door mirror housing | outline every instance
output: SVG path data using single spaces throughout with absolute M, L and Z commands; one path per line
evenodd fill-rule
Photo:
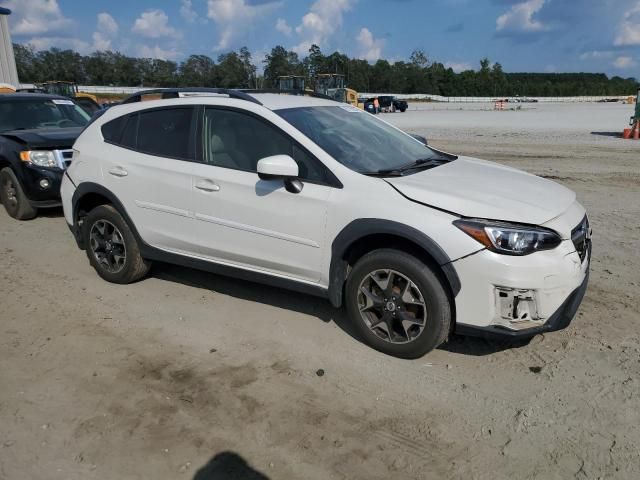
M 409 133 L 409 135 L 418 141 L 426 146 L 428 146 L 428 140 L 424 136 L 417 134 Z
M 294 179 L 298 177 L 299 173 L 298 165 L 292 157 L 288 155 L 276 155 L 274 156 L 266 157 L 259 160 L 257 164 L 257 171 L 260 178 L 264 180 L 277 179 Z

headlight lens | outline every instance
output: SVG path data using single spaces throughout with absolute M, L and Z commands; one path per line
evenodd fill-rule
M 455 220 L 453 224 L 493 252 L 509 255 L 527 255 L 537 251 L 554 249 L 561 243 L 562 239 L 559 234 L 552 230 L 540 227 L 536 227 L 477 219 L 465 220 Z
M 58 163 L 52 151 L 37 150 L 33 151 L 24 151 L 20 152 L 20 157 L 22 161 L 28 162 L 33 164 L 37 166 L 46 167 L 59 167 Z

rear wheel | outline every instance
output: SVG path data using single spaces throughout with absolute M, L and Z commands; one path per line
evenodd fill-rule
M 148 273 L 152 263 L 142 258 L 139 246 L 135 237 L 124 219 L 112 205 L 101 205 L 92 210 L 84 220 L 83 225 L 84 243 L 87 247 L 86 252 L 91 264 L 99 275 L 104 279 L 112 283 L 125 284 L 131 283 L 140 279 Z
M 33 207 L 25 194 L 19 181 L 10 167 L 5 167 L 0 172 L 0 199 L 8 214 L 12 217 L 19 220 L 26 220 L 34 218 L 37 214 L 37 209 Z
M 429 267 L 413 256 L 397 250 L 383 249 L 368 253 L 356 263 L 347 280 L 346 291 L 346 306 L 350 317 L 365 343 L 382 352 L 402 358 L 417 358 L 427 353 L 446 341 L 449 331 L 451 319 L 451 307 L 448 296 L 438 277 Z

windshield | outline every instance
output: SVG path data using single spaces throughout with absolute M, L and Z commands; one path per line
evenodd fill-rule
M 57 128 L 84 127 L 89 121 L 90 117 L 79 107 L 70 100 L 60 99 L 34 98 L 17 98 L 0 101 L 0 132 L 4 131 L 30 129 Z
M 331 156 L 347 167 L 361 173 L 374 173 L 384 170 L 393 170 L 415 162 L 441 158 L 440 154 L 400 131 L 381 121 L 372 115 L 349 105 L 309 107 L 285 109 L 275 111 L 282 117 L 307 136 Z

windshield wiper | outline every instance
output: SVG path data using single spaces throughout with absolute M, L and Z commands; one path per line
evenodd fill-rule
M 447 160 L 439 158 L 429 158 L 427 159 L 418 159 L 402 166 L 388 169 L 381 169 L 374 172 L 366 172 L 370 175 L 391 176 L 401 176 L 404 172 L 415 169 L 428 168 L 432 168 L 448 162 Z

